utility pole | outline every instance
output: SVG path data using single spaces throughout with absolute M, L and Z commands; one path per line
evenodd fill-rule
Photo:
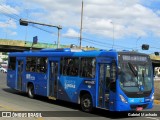
M 60 26 L 56 27 L 58 28 L 58 37 L 57 44 L 57 48 L 60 48 L 60 29 L 62 29 L 62 27 Z
M 114 22 L 111 22 L 113 26 L 113 41 L 112 50 L 114 46 Z
M 82 4 L 81 15 L 81 22 L 80 35 L 80 46 L 79 46 L 81 50 L 82 46 L 81 44 L 82 40 L 82 31 L 83 19 L 83 0 L 82 0 Z
M 25 37 L 25 41 L 27 41 L 28 28 L 27 26 L 26 28 L 26 32 Z M 27 16 L 26 16 L 28 20 L 28 10 L 27 8 L 26 10 L 26 14 Z
M 136 51 L 138 51 L 137 44 L 138 42 L 141 38 L 141 36 L 137 38 L 136 43 Z
M 20 25 L 27 26 L 28 26 L 29 23 L 41 25 L 46 26 L 52 27 L 56 27 L 58 30 L 58 35 L 57 44 L 57 48 L 61 47 L 60 46 L 60 29 L 61 29 L 63 28 L 59 25 L 60 26 L 56 26 L 49 24 L 41 23 L 32 21 L 24 20 L 25 19 L 21 19 L 19 20 L 20 24 Z

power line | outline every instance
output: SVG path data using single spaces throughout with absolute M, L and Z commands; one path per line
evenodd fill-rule
M 40 27 L 33 24 L 31 24 L 31 26 L 43 31 L 48 32 L 46 33 L 54 34 L 54 35 L 56 34 L 48 30 L 46 30 Z
M 7 10 L 9 9 L 5 7 L 7 6 L 5 6 L 1 4 L 0 3 L 1 7 L 0 11 L 1 10 L 0 12 L 4 15 L 14 19 L 14 20 L 18 21 L 19 20 L 19 16 L 11 11 L 9 10 Z
M 0 14 L 1 13 L 7 17 L 11 18 L 17 22 L 18 21 L 19 23 L 19 19 L 22 17 L 18 15 L 9 10 L 8 9 L 7 7 L 1 4 L 0 5 L 2 6 L 0 10 Z M 111 48 L 112 44 L 104 42 L 99 41 L 92 39 L 87 38 L 83 38 L 82 37 L 83 41 L 96 45 L 101 46 L 107 47 L 105 46 L 110 46 Z M 49 33 L 52 34 L 56 35 L 54 32 L 47 30 L 38 26 L 36 26 L 32 24 L 31 26 L 41 30 Z M 124 50 L 124 48 L 128 49 L 132 49 L 132 50 L 135 48 L 131 48 L 119 45 L 113 45 L 117 47 L 115 48 L 123 48 Z M 79 39 L 79 37 L 69 36 L 62 36 L 63 38 L 74 39 Z M 151 47 L 150 48 L 159 50 L 160 48 L 154 47 L 153 46 Z M 85 29 L 84 27 L 83 29 Z M 102 31 L 104 31 L 103 29 Z

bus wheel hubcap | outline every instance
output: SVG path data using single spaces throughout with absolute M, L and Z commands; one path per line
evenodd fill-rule
M 33 90 L 29 89 L 29 95 L 32 96 L 32 91 Z
M 85 99 L 83 102 L 84 107 L 89 108 L 90 107 L 90 103 L 91 103 L 89 99 Z
M 31 90 L 29 90 L 29 94 L 32 95 Z

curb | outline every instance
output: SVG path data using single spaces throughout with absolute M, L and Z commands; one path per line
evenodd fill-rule
M 160 100 L 154 100 L 155 105 L 156 104 L 160 104 Z

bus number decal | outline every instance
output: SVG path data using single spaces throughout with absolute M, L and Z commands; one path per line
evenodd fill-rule
M 14 75 L 10 74 L 10 78 L 13 78 L 13 76 Z
M 35 80 L 35 76 L 31 76 L 30 74 L 26 74 L 26 79 L 31 80 Z

